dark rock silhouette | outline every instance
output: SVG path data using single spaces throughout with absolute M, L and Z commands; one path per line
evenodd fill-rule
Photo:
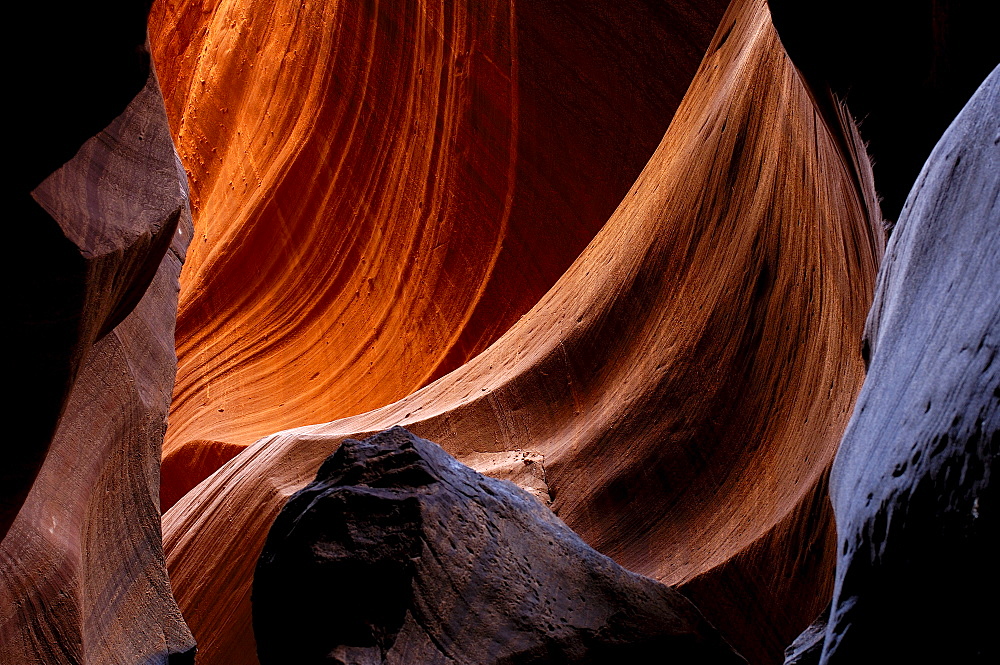
M 252 597 L 254 626 L 260 663 L 429 664 L 609 663 L 613 662 L 744 663 L 681 593 L 622 568 L 587 545 L 544 506 L 511 482 L 488 478 L 459 463 L 436 445 L 397 427 L 360 441 L 348 440 L 320 467 L 316 480 L 291 498 L 274 523 L 258 564 Z
M 792 61 L 799 68 L 830 124 L 837 124 L 837 103 L 830 94 L 847 103 L 853 117 L 857 119 L 871 155 L 877 190 L 882 197 L 882 210 L 890 224 L 897 219 L 908 193 L 939 137 L 988 73 L 1000 60 L 1000 42 L 995 35 L 1000 16 L 1000 4 L 986 0 L 925 0 L 901 3 L 892 0 L 768 0 L 776 29 Z

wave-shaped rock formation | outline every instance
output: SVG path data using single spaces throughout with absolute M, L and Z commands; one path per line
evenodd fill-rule
M 275 521 L 255 573 L 253 595 L 254 631 L 261 663 L 445 664 L 490 665 L 505 663 L 745 663 L 679 592 L 626 570 L 592 549 L 538 501 L 511 483 L 488 478 L 459 463 L 435 445 L 397 427 L 362 441 L 346 440 L 322 465 L 315 480 L 293 496 Z
M 552 286 L 612 213 L 659 142 L 727 5 L 723 0 L 510 3 L 506 1 L 377 3 L 220 1 L 158 2 L 151 18 L 151 41 L 180 153 L 189 172 L 196 236 L 184 269 L 177 330 L 178 380 L 164 452 L 164 508 L 247 444 L 280 429 L 355 415 L 394 401 L 454 369 L 492 343 Z
M 0 546 L 0 663 L 162 663 L 192 651 L 194 643 L 172 596 L 164 565 L 158 504 L 160 449 L 172 392 L 175 364 L 173 333 L 180 267 L 192 231 L 183 172 L 174 150 L 156 77 L 148 72 L 147 84 L 121 114 L 31 192 L 39 209 L 28 221 L 41 226 L 27 232 L 49 241 L 29 249 L 30 255 L 42 255 L 62 295 L 54 301 L 39 301 L 33 312 L 60 312 L 53 320 L 40 315 L 22 320 L 25 330 L 38 330 L 42 341 L 72 342 L 39 353 L 38 364 L 52 368 L 71 356 L 75 365 L 65 378 L 72 385 L 37 475 L 16 479 L 30 489 Z M 33 435 L 46 434 L 48 421 L 40 421 Z M 32 352 L 37 339 L 19 351 Z
M 764 0 L 739 0 L 730 7 L 662 141 L 624 200 L 586 249 L 536 305 L 483 353 L 421 390 L 381 409 L 336 421 L 269 435 L 246 449 L 176 503 L 164 516 L 164 536 L 172 584 L 205 663 L 255 663 L 250 598 L 253 571 L 270 525 L 289 496 L 309 482 L 322 462 L 346 437 L 358 438 L 399 424 L 441 445 L 467 465 L 532 485 L 588 544 L 634 571 L 683 589 L 714 625 L 752 662 L 775 662 L 796 633 L 818 614 L 832 585 L 834 537 L 825 490 L 827 471 L 865 373 L 859 346 L 881 249 L 880 220 L 863 149 L 855 133 L 825 123 L 776 37 Z M 285 366 L 268 370 L 295 389 L 310 393 L 308 378 Z M 368 254 L 357 254 L 345 270 L 354 268 Z
M 996 662 L 1000 652 L 992 633 L 997 613 L 988 609 L 1000 590 L 1000 575 L 995 568 L 999 503 L 991 468 L 1000 454 L 1000 187 L 1000 67 L 990 75 L 939 141 L 915 184 L 887 249 L 865 335 L 872 354 L 869 372 L 833 466 L 830 487 L 839 538 L 836 586 L 827 624 L 813 644 L 813 663 L 895 662 Z
M 990 614 L 975 612 L 996 595 L 992 463 L 998 452 L 998 402 L 998 73 L 994 72 L 936 147 L 902 211 L 863 334 L 881 256 L 883 212 L 893 221 L 931 144 L 998 57 L 985 3 L 957 0 L 928 3 L 788 2 L 766 0 L 680 0 L 309 2 L 242 0 L 160 0 L 151 14 L 150 37 L 164 98 L 141 45 L 146 2 L 26 9 L 46 36 L 18 70 L 11 252 L 15 427 L 0 467 L 0 663 L 190 663 L 196 637 L 201 665 L 254 663 L 270 649 L 271 616 L 288 619 L 266 596 L 269 555 L 295 543 L 271 528 L 288 499 L 310 482 L 326 459 L 341 460 L 368 444 L 341 445 L 403 424 L 481 474 L 515 482 L 539 502 L 511 490 L 510 523 L 566 524 L 599 556 L 562 531 L 582 560 L 677 604 L 679 590 L 750 663 L 778 663 L 790 641 L 789 662 L 996 660 Z M 476 599 L 482 585 L 458 593 L 424 563 L 420 577 L 458 603 Z M 337 658 L 350 661 L 374 656 L 345 640 Z M 454 648 L 475 654 L 480 636 L 471 631 Z M 543 581 L 502 561 L 521 586 Z M 594 598 L 608 588 L 595 581 L 571 592 Z M 557 556 L 554 566 L 576 580 L 572 561 Z M 500 612 L 515 598 L 495 598 L 488 610 Z M 386 611 L 417 596 L 385 598 Z M 400 649 L 421 640 L 397 633 Z

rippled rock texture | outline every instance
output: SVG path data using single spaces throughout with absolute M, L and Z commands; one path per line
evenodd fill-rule
M 505 0 L 375 2 L 219 1 L 158 2 L 152 11 L 150 36 L 180 154 L 189 173 L 197 237 L 186 262 L 178 321 L 178 381 L 165 445 L 163 504 L 166 508 L 245 445 L 281 429 L 356 415 L 399 399 L 457 367 L 487 347 L 545 294 L 614 211 L 662 137 L 727 6 L 725 0 L 509 2 Z
M 130 663 L 190 659 L 196 637 L 200 665 L 258 663 L 251 604 L 255 567 L 281 508 L 343 443 L 402 425 L 486 476 L 514 481 L 550 510 L 602 556 L 684 594 L 750 663 L 772 663 L 827 605 L 831 613 L 791 647 L 792 655 L 852 663 L 875 657 L 990 659 L 989 624 L 966 609 L 997 593 L 988 530 L 995 529 L 991 466 L 996 454 L 996 83 L 989 82 L 940 144 L 903 210 L 862 345 L 885 236 L 932 144 L 997 58 L 985 2 L 942 0 L 895 9 L 887 3 L 726 0 L 363 1 L 157 0 L 149 17 L 149 51 L 141 48 L 144 2 L 29 9 L 46 37 L 14 75 L 18 83 L 11 264 L 15 418 L 25 435 L 10 437 L 0 475 L 0 662 Z
M 360 438 L 398 424 L 437 443 L 460 460 L 501 477 L 519 475 L 551 499 L 551 508 L 589 544 L 629 569 L 683 589 L 720 632 L 752 662 L 779 661 L 784 647 L 821 611 L 832 585 L 834 533 L 825 487 L 827 472 L 864 375 L 859 344 L 881 250 L 881 233 L 867 164 L 845 157 L 841 144 L 859 145 L 855 134 L 832 135 L 780 45 L 763 1 L 739 1 L 729 9 L 662 141 L 617 210 L 551 290 L 488 349 L 454 371 L 393 404 L 353 417 L 269 435 L 243 451 L 175 504 L 163 517 L 171 581 L 205 663 L 255 663 L 250 601 L 253 570 L 271 524 L 288 497 L 311 480 L 322 462 L 346 438 Z M 530 456 L 539 472 L 525 474 L 517 456 Z M 281 366 L 274 381 L 291 380 L 295 371 Z
M 483 476 L 457 462 L 437 446 L 397 427 L 362 441 L 347 440 L 323 464 L 313 482 L 293 496 L 274 522 L 256 570 L 253 593 L 254 625 L 260 663 L 444 664 L 493 665 L 501 663 L 744 663 L 686 599 L 676 591 L 624 569 L 588 546 L 546 507 L 513 484 Z
M 991 632 L 997 615 L 991 608 L 1000 588 L 997 567 L 998 496 L 991 472 L 1000 452 L 1000 205 L 1000 71 L 995 69 L 944 134 L 917 180 L 887 249 L 865 335 L 871 354 L 869 373 L 833 466 L 830 487 L 839 539 L 836 585 L 819 663 L 894 662 L 995 662 L 1000 652 Z

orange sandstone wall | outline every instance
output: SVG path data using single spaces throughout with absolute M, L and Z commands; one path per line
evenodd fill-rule
M 853 132 L 825 126 L 774 33 L 764 0 L 736 0 L 728 12 L 665 136 L 633 187 L 583 253 L 534 307 L 487 350 L 421 390 L 369 413 L 270 435 L 243 451 L 174 505 L 164 516 L 164 541 L 175 596 L 199 644 L 200 663 L 255 663 L 249 596 L 253 569 L 272 520 L 289 495 L 311 480 L 321 461 L 344 440 L 401 423 L 474 467 L 531 486 L 584 539 L 630 569 L 684 588 L 727 637 L 754 662 L 780 662 L 780 650 L 820 611 L 832 570 L 825 477 L 864 374 L 858 346 L 883 245 L 866 160 L 844 157 L 840 144 L 864 153 Z M 308 377 L 278 366 L 271 370 L 302 394 L 315 394 Z
M 606 221 L 656 146 L 691 78 L 725 6 L 723 2 L 674 1 L 660 8 L 640 2 L 367 2 L 160 1 L 153 6 L 149 36 L 180 154 L 189 174 L 196 234 L 183 272 L 177 331 L 178 378 L 164 451 L 163 498 L 166 507 L 243 446 L 276 430 L 358 414 L 396 400 L 476 356 L 539 300 Z

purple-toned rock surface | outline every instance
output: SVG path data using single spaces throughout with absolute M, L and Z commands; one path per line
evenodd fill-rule
M 915 184 L 887 249 L 866 330 L 870 369 L 833 466 L 830 487 L 839 539 L 836 586 L 818 660 L 822 664 L 876 662 L 925 663 L 996 663 L 1000 658 L 996 636 L 998 580 L 998 496 L 992 473 L 1000 449 L 1000 211 L 1000 68 L 990 75 L 941 138 Z
M 0 546 L 0 663 L 95 664 L 181 663 L 192 659 L 194 643 L 173 598 L 164 563 L 158 501 L 160 452 L 174 380 L 176 361 L 173 344 L 179 272 L 192 231 L 184 175 L 170 139 L 163 104 L 155 77 L 150 75 L 146 85 L 118 118 L 80 148 L 74 157 L 33 190 L 33 197 L 50 217 L 38 223 L 58 224 L 62 242 L 75 248 L 57 282 L 73 302 L 64 319 L 18 320 L 26 337 L 35 329 L 40 338 L 21 350 L 27 365 L 33 360 L 54 370 L 61 367 L 70 386 L 50 445 L 44 434 L 55 422 L 31 419 L 36 410 L 20 414 L 35 427 L 32 437 L 12 457 L 40 465 L 36 478 L 22 463 L 4 467 L 5 515 L 18 508 L 11 498 L 31 487 Z M 53 335 L 65 342 L 46 357 L 33 357 L 30 352 Z

